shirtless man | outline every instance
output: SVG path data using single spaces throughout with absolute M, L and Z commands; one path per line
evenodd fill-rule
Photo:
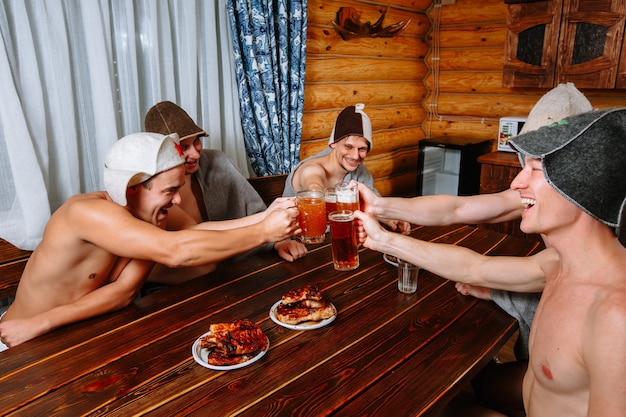
M 352 180 L 362 183 L 375 190 L 373 177 L 363 163 L 372 146 L 372 129 L 370 120 L 363 110 L 365 106 L 359 103 L 354 106 L 349 106 L 342 110 L 337 118 L 328 142 L 329 148 L 300 162 L 287 177 L 283 196 L 295 196 L 297 191 L 306 190 L 322 190 L 333 187 L 341 183 L 347 183 Z M 391 230 L 408 234 L 411 226 L 408 222 L 389 219 L 383 221 Z
M 52 215 L 44 231 L 42 240 L 30 257 L 20 281 L 15 299 L 0 322 L 0 342 L 12 347 L 67 324 L 119 309 L 131 303 L 155 262 L 174 267 L 195 266 L 216 262 L 271 241 L 280 241 L 298 232 L 296 217 L 299 213 L 290 200 L 281 201 L 266 211 L 233 223 L 225 222 L 196 225 L 194 230 L 164 231 L 166 222 L 176 223 L 182 212 L 176 205 L 181 201 L 179 189 L 184 185 L 184 159 L 176 135 L 167 136 L 139 132 L 116 141 L 107 156 L 104 171 L 105 191 L 78 195 L 70 198 Z M 224 231 L 206 230 L 207 225 L 213 228 L 233 228 Z
M 523 209 L 518 192 L 510 188 L 502 192 L 469 196 L 434 195 L 411 198 L 382 198 L 372 193 L 365 187 L 360 187 L 362 200 L 367 207 L 367 212 L 377 217 L 399 218 L 421 225 L 434 225 L 496 223 L 519 219 Z M 563 83 L 552 89 L 542 96 L 532 108 L 520 133 L 526 133 L 577 114 L 591 111 L 593 107 L 587 98 L 571 83 Z M 515 352 L 518 359 L 526 360 L 528 356 L 528 338 L 531 324 L 540 294 L 520 294 L 457 282 L 457 290 L 464 295 L 472 295 L 482 299 L 492 300 L 519 321 L 520 332 Z
M 178 134 L 185 161 L 185 182 L 180 191 L 182 201 L 179 206 L 195 223 L 236 219 L 262 212 L 267 208 L 261 197 L 226 155 L 221 150 L 203 149 L 202 138 L 207 135 L 181 107 L 169 101 L 163 101 L 156 104 L 147 112 L 144 123 L 146 131 L 166 135 L 174 133 Z M 150 274 L 148 281 L 166 284 L 176 284 L 205 274 L 215 269 L 218 265 L 212 264 L 201 267 L 172 269 L 158 263 Z M 295 240 L 288 239 L 278 242 L 271 242 L 227 260 L 225 262 L 239 261 L 252 254 L 276 250 L 279 256 L 287 261 L 292 262 L 306 255 L 307 249 L 305 245 Z
M 365 232 L 364 246 L 409 260 L 428 270 L 456 281 L 524 292 L 544 291 L 531 327 L 530 342 L 530 360 L 523 387 L 524 405 L 528 416 L 626 416 L 626 325 L 626 250 L 615 236 L 626 214 L 626 108 L 585 113 L 513 138 L 510 142 L 523 158 L 523 168 L 510 187 L 518 192 L 523 206 L 521 230 L 527 233 L 541 233 L 549 248 L 525 260 L 506 257 L 484 257 L 464 248 L 424 242 L 383 230 L 374 219 L 365 213 L 357 212 Z

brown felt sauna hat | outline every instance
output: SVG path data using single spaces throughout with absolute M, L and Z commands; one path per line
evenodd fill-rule
M 365 105 L 360 103 L 353 106 L 347 106 L 338 116 L 329 139 L 329 145 L 342 139 L 348 136 L 363 136 L 368 142 L 368 152 L 372 147 L 372 129 L 370 120 L 363 110 Z
M 206 132 L 198 126 L 182 108 L 170 101 L 162 101 L 153 106 L 147 113 L 144 122 L 146 131 L 166 135 L 173 133 L 177 133 L 181 142 L 186 139 L 198 136 L 208 136 Z

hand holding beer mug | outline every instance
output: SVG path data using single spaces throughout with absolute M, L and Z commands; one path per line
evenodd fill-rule
M 359 265 L 357 234 L 353 211 L 347 210 L 341 210 L 329 214 L 328 219 L 330 226 L 332 252 L 334 268 L 339 271 L 347 271 L 356 269 Z
M 300 238 L 302 243 L 316 244 L 324 242 L 327 220 L 325 199 L 323 191 L 316 190 L 298 191 L 296 197 L 296 201 L 299 212 L 298 221 L 302 231 Z

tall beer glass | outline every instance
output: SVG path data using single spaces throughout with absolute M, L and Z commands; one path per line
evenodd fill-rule
M 346 210 L 354 211 L 359 210 L 359 195 L 358 188 L 356 184 L 350 185 L 346 183 L 336 184 L 335 190 L 337 197 L 337 211 Z
M 348 210 L 343 210 L 330 213 L 328 219 L 330 226 L 332 252 L 334 268 L 339 271 L 347 271 L 356 269 L 359 265 L 358 245 L 353 212 Z

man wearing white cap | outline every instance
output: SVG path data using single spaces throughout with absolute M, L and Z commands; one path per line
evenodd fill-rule
M 42 241 L 31 255 L 20 280 L 15 299 L 0 322 L 0 342 L 11 347 L 70 323 L 122 308 L 132 302 L 155 262 L 174 267 L 198 266 L 219 261 L 266 243 L 285 239 L 299 231 L 296 219 L 298 212 L 290 200 L 272 209 L 247 218 L 249 223 L 235 229 L 222 231 L 204 230 L 204 223 L 191 229 L 172 231 L 163 230 L 167 223 L 176 223 L 182 210 L 176 205 L 180 203 L 180 190 L 184 182 L 184 162 L 177 135 L 166 136 L 152 133 L 139 133 L 124 137 L 115 143 L 106 157 L 104 172 L 105 191 L 76 195 L 67 200 L 51 217 L 44 231 Z
M 526 233 L 541 233 L 548 249 L 528 258 L 485 257 L 465 248 L 441 244 L 434 244 L 387 232 L 368 214 L 356 212 L 365 232 L 362 236 L 364 246 L 406 259 L 432 272 L 459 282 L 485 284 L 485 276 L 490 287 L 528 292 L 543 291 L 531 328 L 529 344 L 529 365 L 524 379 L 523 394 L 525 411 L 528 416 L 626 416 L 626 281 L 626 249 L 618 238 L 626 219 L 626 108 L 587 112 L 568 118 L 511 139 L 510 145 L 519 153 L 523 168 L 511 184 L 523 206 L 521 230 Z
M 306 190 L 322 190 L 333 187 L 341 183 L 348 183 L 353 180 L 363 184 L 375 190 L 373 177 L 363 163 L 372 146 L 372 128 L 370 119 L 364 111 L 365 104 L 361 103 L 344 108 L 339 114 L 333 128 L 328 142 L 329 148 L 300 162 L 287 177 L 284 190 L 283 196 L 294 197 L 297 191 Z M 392 230 L 404 233 L 410 232 L 410 226 L 408 222 L 386 219 L 381 221 L 389 226 Z

